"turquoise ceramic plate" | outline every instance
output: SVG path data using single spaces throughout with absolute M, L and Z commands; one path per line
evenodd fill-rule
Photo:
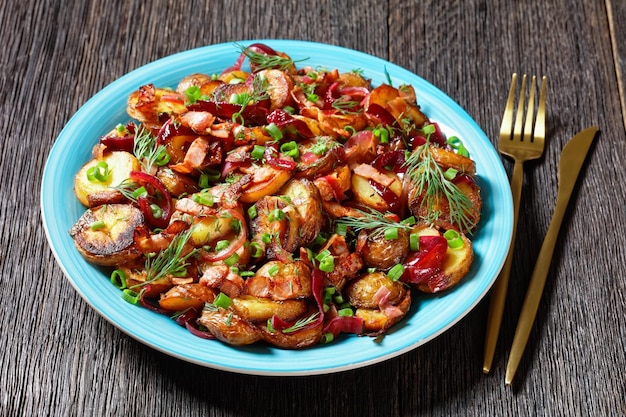
M 295 60 L 307 58 L 306 65 L 345 70 L 359 69 L 377 85 L 391 78 L 393 85 L 408 83 L 415 87 L 422 110 L 434 121 L 439 123 L 446 134 L 460 136 L 475 161 L 484 201 L 480 231 L 474 236 L 475 261 L 469 275 L 454 289 L 442 295 L 415 297 L 411 314 L 379 343 L 369 337 L 343 336 L 333 343 L 299 351 L 282 350 L 260 344 L 243 348 L 231 347 L 216 341 L 208 341 L 194 336 L 168 318 L 124 302 L 104 271 L 87 263 L 75 249 L 68 231 L 84 210 L 73 194 L 73 176 L 90 157 L 91 150 L 98 138 L 119 123 L 129 121 L 125 111 L 127 95 L 143 84 L 152 83 L 161 87 L 175 87 L 179 79 L 194 72 L 215 73 L 234 63 L 240 50 L 232 43 L 209 46 L 176 54 L 151 63 L 129 73 L 103 89 L 85 104 L 71 119 L 62 131 L 51 150 L 43 175 L 41 191 L 41 208 L 45 230 L 52 250 L 61 268 L 77 292 L 101 315 L 124 332 L 146 345 L 180 359 L 205 366 L 239 373 L 263 375 L 309 375 L 336 372 L 365 366 L 395 357 L 413 349 L 440 335 L 464 317 L 487 293 L 503 264 L 512 233 L 512 204 L 508 180 L 497 152 L 481 129 L 462 108 L 437 88 L 414 74 L 384 60 L 355 51 L 325 44 L 283 40 L 261 40 L 275 49 L 287 53 Z

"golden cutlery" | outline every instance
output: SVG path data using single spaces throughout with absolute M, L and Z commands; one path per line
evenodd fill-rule
M 550 266 L 555 245 L 566 209 L 580 170 L 585 160 L 587 153 L 598 130 L 598 126 L 592 126 L 578 133 L 566 144 L 560 156 L 558 172 L 558 193 L 554 212 L 535 265 L 520 315 L 510 354 L 505 377 L 505 385 L 510 385 L 515 375 L 522 355 L 525 349 L 531 329 L 533 325 Z
M 524 124 L 524 104 L 527 75 L 523 74 L 514 128 L 513 123 L 515 93 L 517 86 L 517 75 L 513 73 L 506 106 L 500 130 L 500 137 L 498 145 L 499 152 L 514 159 L 514 166 L 511 181 L 511 188 L 514 208 L 513 225 L 513 230 L 508 254 L 502 269 L 491 291 L 490 302 L 485 339 L 483 371 L 489 374 L 492 363 L 500 328 L 511 268 L 518 218 L 523 178 L 523 163 L 528 160 L 537 159 L 543 154 L 545 138 L 545 110 L 546 76 L 542 80 L 536 118 L 534 119 L 534 105 L 536 82 L 536 76 L 532 77 Z

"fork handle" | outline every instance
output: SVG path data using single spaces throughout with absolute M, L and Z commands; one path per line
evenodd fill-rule
M 511 189 L 513 201 L 513 227 L 510 246 L 505 262 L 500 273 L 493 286 L 490 297 L 490 302 L 487 321 L 484 350 L 483 372 L 486 374 L 490 372 L 492 364 L 502 319 L 504 307 L 508 286 L 513 256 L 513 251 L 515 242 L 519 211 L 523 178 L 523 161 L 515 160 L 511 181 Z

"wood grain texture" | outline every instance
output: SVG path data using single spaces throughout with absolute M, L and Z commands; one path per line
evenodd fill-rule
M 0 319 L 0 416 L 60 415 L 235 416 L 515 416 L 626 415 L 626 383 L 620 370 L 626 369 L 626 254 L 623 243 L 626 214 L 624 100 L 620 101 L 617 78 L 624 80 L 626 52 L 625 3 L 618 0 L 498 2 L 483 0 L 423 1 L 323 0 L 315 2 L 249 0 L 124 2 L 7 0 L 0 9 L 0 86 L 2 91 L 0 125 L 3 133 L 0 164 L 0 288 L 2 312 Z M 114 328 L 77 295 L 57 265 L 45 238 L 39 214 L 39 185 L 48 152 L 65 123 L 96 92 L 125 73 L 160 57 L 207 44 L 265 38 L 302 39 L 349 47 L 392 61 L 427 79 L 460 103 L 495 143 L 512 71 L 548 76 L 548 140 L 544 158 L 526 165 L 520 222 L 509 297 L 492 375 L 483 375 L 481 367 L 486 307 L 484 301 L 450 331 L 408 354 L 362 369 L 324 376 L 281 378 L 246 376 L 199 367 L 152 350 Z M 602 130 L 583 169 L 565 219 L 538 317 L 514 387 L 504 388 L 504 368 L 526 286 L 553 210 L 557 187 L 555 175 L 560 149 L 575 132 L 596 123 Z M 513 165 L 503 159 L 507 171 Z

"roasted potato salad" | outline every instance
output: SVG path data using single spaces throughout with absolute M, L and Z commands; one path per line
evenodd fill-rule
M 172 86 L 145 84 L 127 97 L 128 121 L 121 121 L 94 144 L 93 156 L 76 174 L 73 191 L 86 210 L 69 232 L 79 252 L 90 262 L 111 269 L 111 282 L 119 288 L 125 300 L 173 318 L 194 335 L 237 346 L 264 343 L 285 349 L 300 349 L 339 339 L 341 334 L 380 336 L 399 323 L 419 300 L 419 294 L 445 292 L 459 283 L 468 273 L 474 259 L 470 236 L 478 231 L 482 201 L 474 163 L 460 138 L 447 136 L 421 110 L 417 100 L 421 93 L 410 86 L 373 85 L 360 70 L 343 73 L 337 70 L 298 66 L 292 58 L 261 43 L 241 47 L 240 59 L 220 74 L 191 74 Z

